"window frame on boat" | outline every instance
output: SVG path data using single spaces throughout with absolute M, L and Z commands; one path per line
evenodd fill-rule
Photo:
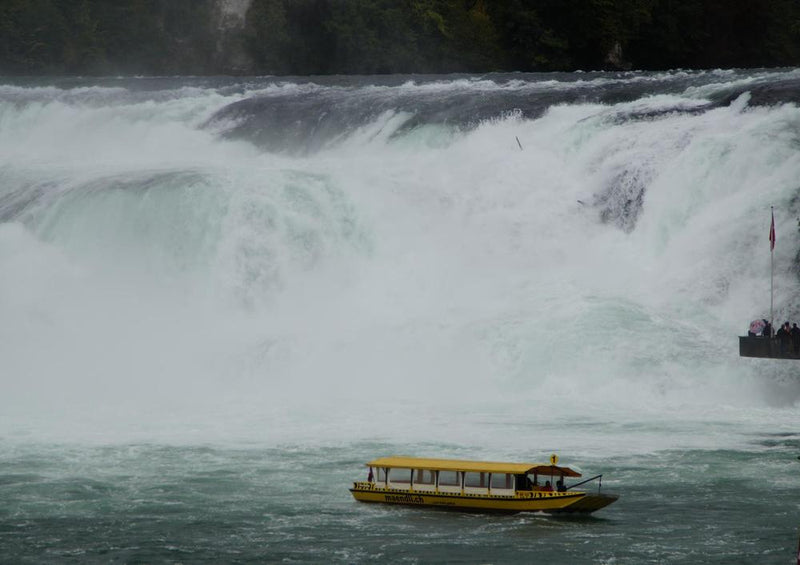
M 412 476 L 412 490 L 426 492 L 435 492 L 437 488 L 437 472 L 429 469 L 414 469 Z
M 390 485 L 399 485 L 399 488 L 410 488 L 412 484 L 412 479 L 413 469 L 403 468 L 387 468 L 387 475 L 389 488 L 397 488 Z
M 463 493 L 463 472 L 454 470 L 436 470 L 436 488 L 437 492 L 444 492 Z M 448 478 L 447 482 L 442 482 L 443 473 L 453 473 L 457 480 L 454 482 L 450 479 L 451 475 L 444 475 Z
M 383 488 L 412 491 L 421 491 L 479 495 L 513 496 L 515 492 L 537 490 L 538 476 L 581 477 L 580 473 L 569 468 L 552 465 L 527 463 L 499 463 L 400 457 L 390 457 L 375 460 L 368 463 L 371 473 L 373 468 L 377 471 L 373 481 L 375 485 L 383 483 Z M 532 483 L 527 476 L 532 474 L 535 479 Z M 396 470 L 395 479 L 391 474 Z

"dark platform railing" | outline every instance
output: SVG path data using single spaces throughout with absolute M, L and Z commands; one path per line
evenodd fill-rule
M 796 352 L 791 340 L 786 341 L 782 347 L 779 339 L 757 336 L 758 337 L 739 336 L 739 353 L 741 357 L 784 359 L 800 360 L 800 351 Z

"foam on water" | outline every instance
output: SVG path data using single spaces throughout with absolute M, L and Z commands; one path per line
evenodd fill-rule
M 494 119 L 451 127 L 446 120 L 405 127 L 415 117 L 407 102 L 437 89 L 491 97 L 493 90 L 587 88 L 604 77 L 580 79 L 581 86 L 516 77 L 499 88 L 488 78 L 335 86 L 251 81 L 246 88 L 175 85 L 159 95 L 138 92 L 134 84 L 70 89 L 0 88 L 0 355 L 2 369 L 1 432 L 19 438 L 114 441 L 155 438 L 171 441 L 337 442 L 365 438 L 488 444 L 510 452 L 524 429 L 545 429 L 553 444 L 565 442 L 587 451 L 601 433 L 609 449 L 632 452 L 682 446 L 739 445 L 752 431 L 793 429 L 800 386 L 787 364 L 738 359 L 736 339 L 751 319 L 769 315 L 769 204 L 776 205 L 776 320 L 797 315 L 795 192 L 800 165 L 796 134 L 800 112 L 794 105 L 751 107 L 745 94 L 729 106 L 711 107 L 705 97 L 749 78 L 708 72 L 697 77 L 653 75 L 657 81 L 698 81 L 696 86 L 619 103 L 556 103 L 535 120 L 499 103 Z M 254 96 L 277 95 L 290 101 L 302 97 L 403 97 L 404 105 L 353 127 L 302 156 L 266 151 L 226 133 L 231 124 L 210 118 L 229 105 Z M 649 75 L 622 75 L 613 82 L 639 84 Z

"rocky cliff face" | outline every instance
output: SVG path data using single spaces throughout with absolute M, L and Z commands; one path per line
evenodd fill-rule
M 632 64 L 624 56 L 621 42 L 617 41 L 608 52 L 603 62 L 611 69 L 622 70 L 629 70 L 632 68 Z
M 252 72 L 254 63 L 244 47 L 243 38 L 247 12 L 253 0 L 212 0 L 214 4 L 214 28 L 216 32 L 215 58 L 214 67 L 226 74 L 239 74 Z

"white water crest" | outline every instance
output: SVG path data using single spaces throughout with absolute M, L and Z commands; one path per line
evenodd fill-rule
M 638 452 L 662 448 L 740 445 L 755 431 L 795 430 L 800 386 L 793 363 L 739 359 L 737 339 L 752 318 L 769 317 L 769 218 L 774 204 L 778 241 L 775 251 L 776 322 L 800 317 L 796 268 L 800 111 L 793 103 L 753 105 L 747 85 L 796 78 L 791 72 L 728 74 L 516 76 L 511 80 L 455 77 L 404 79 L 393 85 L 361 79 L 343 85 L 267 79 L 211 84 L 173 79 L 143 87 L 144 79 L 68 86 L 0 86 L 0 434 L 28 440 L 335 442 L 374 439 L 451 442 L 513 453 L 521 439 L 542 430 L 541 449 L 570 445 L 589 454 L 601 436 L 606 451 Z M 449 96 L 480 105 L 480 117 L 448 119 L 436 102 Z M 548 95 L 536 112 L 520 110 L 515 101 Z M 256 99 L 266 115 L 225 111 Z M 623 95 L 612 101 L 585 96 L 610 85 Z M 728 104 L 713 98 L 735 92 Z

